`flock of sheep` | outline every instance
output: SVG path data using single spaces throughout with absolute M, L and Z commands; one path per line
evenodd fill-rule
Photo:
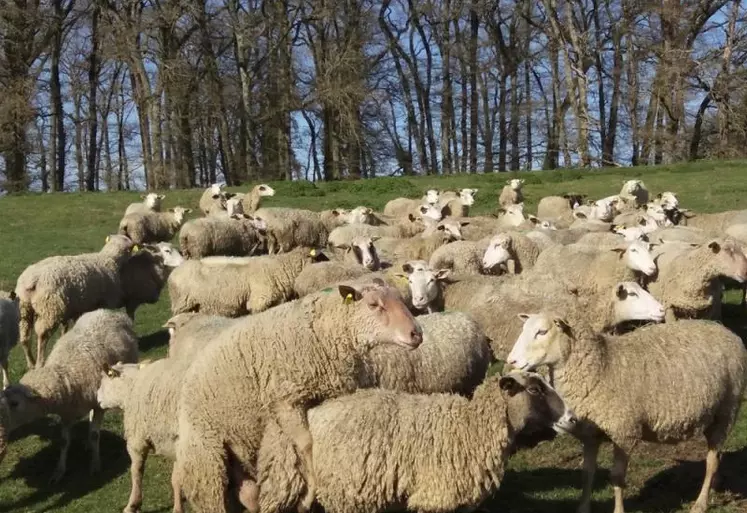
M 478 189 L 427 192 L 422 199 L 393 198 L 380 213 L 366 207 L 321 211 L 260 207 L 274 189 L 263 183 L 242 196 L 211 185 L 198 202 L 204 217 L 185 220 L 191 209 L 176 207 L 163 211 L 163 195 L 146 194 L 142 203 L 132 204 L 99 253 L 50 257 L 27 267 L 0 303 L 0 353 L 4 390 L 0 398 L 0 460 L 13 430 L 47 414 L 60 417 L 63 432 L 60 458 L 51 478 L 56 482 L 65 474 L 71 424 L 90 415 L 91 471 L 100 469 L 99 431 L 105 410 L 122 409 L 133 486 L 124 513 L 140 512 L 145 461 L 151 451 L 172 458 L 174 511 L 182 512 L 186 500 L 196 512 L 248 512 L 307 511 L 318 505 L 328 512 L 408 510 L 438 512 L 475 508 L 499 487 L 507 460 L 519 447 L 531 447 L 564 431 L 583 443 L 584 479 L 579 512 L 589 513 L 599 444 L 612 442 L 615 513 L 622 513 L 626 469 L 633 449 L 639 442 L 673 443 L 704 434 L 707 441 L 706 476 L 692 512 L 705 512 L 722 447 L 736 419 L 745 386 L 747 352 L 740 338 L 719 322 L 724 285 L 747 282 L 747 210 L 698 215 L 680 207 L 676 194 L 664 191 L 651 200 L 641 180 L 626 181 L 619 194 L 593 201 L 578 195 L 542 197 L 536 215 L 524 214 L 522 180 L 510 180 L 500 193 L 498 216 L 469 216 Z M 168 286 L 173 316 L 165 322 L 170 338 L 167 358 L 138 362 L 138 341 L 132 327 L 138 305 L 156 302 L 164 286 Z M 7 375 L 8 352 L 20 340 L 29 371 L 16 384 Z M 47 342 L 58 326 L 64 333 L 45 358 Z M 505 361 L 504 373 L 486 377 L 490 364 Z M 32 330 L 38 340 L 35 355 L 30 344 Z M 169 242 L 178 234 L 180 251 Z

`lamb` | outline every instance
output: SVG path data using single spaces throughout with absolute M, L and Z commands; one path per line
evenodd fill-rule
M 524 224 L 526 220 L 523 211 L 523 202 L 515 205 L 510 205 L 504 208 L 500 209 L 501 215 L 498 219 L 498 227 L 504 229 L 516 228 Z
M 98 472 L 100 468 L 99 445 L 99 432 L 104 413 L 96 402 L 96 393 L 100 384 L 100 369 L 106 364 L 137 361 L 138 351 L 138 342 L 130 319 L 122 312 L 101 309 L 83 314 L 69 331 L 59 339 L 50 353 L 47 365 L 43 368 L 31 370 L 21 378 L 20 383 L 11 385 L 2 392 L 0 403 L 5 403 L 8 414 L 5 425 L 0 428 L 0 433 L 6 437 L 15 429 L 47 415 L 55 415 L 61 419 L 63 445 L 57 465 L 52 476 L 52 482 L 58 482 L 65 473 L 72 425 L 91 411 L 90 422 L 89 445 L 91 452 L 90 472 Z M 0 444 L 0 455 L 7 444 L 7 439 L 1 439 Z
M 260 207 L 261 202 L 263 197 L 270 197 L 275 195 L 275 192 L 273 188 L 266 184 L 258 184 L 253 187 L 249 193 L 245 194 L 242 198 L 242 205 L 244 213 L 252 214 L 257 211 Z
M 525 270 L 532 268 L 541 252 L 540 248 L 534 241 L 523 234 L 514 231 L 499 234 L 491 238 L 482 258 L 482 269 L 487 273 L 499 267 L 505 267 L 507 271 L 513 274 L 519 274 Z
M 595 220 L 609 222 L 613 220 L 614 216 L 613 202 L 607 199 L 603 199 L 595 202 L 591 202 L 587 205 L 582 205 L 578 206 L 573 209 L 574 217 L 579 218 L 578 213 L 583 214 L 583 219 Z
M 180 253 L 171 243 L 161 242 L 151 246 L 144 245 L 141 251 L 131 257 L 123 266 L 120 274 L 123 293 L 123 302 L 129 317 L 134 321 L 136 309 L 143 304 L 154 304 L 158 302 L 161 292 L 172 270 L 183 263 L 184 259 Z
M 551 427 L 560 432 L 573 429 L 576 419 L 563 400 L 539 374 L 517 372 L 502 376 L 492 376 L 479 386 L 471 400 L 453 394 L 417 395 L 381 390 L 363 390 L 349 396 L 328 401 L 309 412 L 309 427 L 314 441 L 313 460 L 319 479 L 318 501 L 328 513 L 403 511 L 434 512 L 472 510 L 499 487 L 508 458 L 520 444 L 516 443 L 524 431 L 531 432 Z M 296 469 L 296 459 L 291 446 L 276 423 L 269 423 L 263 436 L 259 459 L 260 485 L 260 512 L 293 511 L 303 492 L 304 484 Z
M 14 346 L 17 345 L 19 336 L 19 301 L 14 291 L 7 293 L 0 290 L 0 368 L 2 372 L 2 384 L 5 389 L 10 383 L 9 372 L 9 355 Z
M 294 289 L 297 296 L 302 297 L 310 293 L 315 292 L 333 284 L 363 276 L 373 271 L 378 271 L 380 267 L 380 262 L 374 243 L 379 237 L 357 237 L 351 246 L 344 246 L 344 261 L 336 260 L 318 263 L 313 265 L 307 266 L 299 273 L 294 282 Z
M 624 330 L 641 321 L 662 322 L 665 314 L 664 307 L 650 294 L 634 282 L 618 282 L 594 296 L 578 296 L 573 289 L 573 285 L 558 281 L 542 283 L 525 275 L 509 278 L 472 278 L 454 283 L 445 288 L 443 300 L 444 309 L 464 311 L 475 319 L 491 341 L 491 348 L 496 358 L 504 360 L 522 327 L 514 320 L 517 314 L 532 308 L 556 309 L 572 320 L 581 319 L 598 332 Z
M 289 300 L 295 296 L 294 287 L 295 279 L 307 264 L 327 258 L 322 252 L 308 247 L 299 247 L 284 255 L 272 256 L 263 256 L 247 258 L 214 257 L 206 259 L 187 261 L 172 272 L 168 280 L 172 314 L 194 311 L 231 317 L 235 317 L 259 312 Z
M 543 251 L 536 260 L 532 273 L 535 277 L 547 277 L 564 280 L 575 285 L 580 295 L 594 295 L 608 290 L 616 283 L 622 281 L 643 281 L 643 276 L 652 277 L 658 268 L 650 251 L 650 244 L 638 240 L 608 250 L 599 250 L 583 245 L 556 246 Z
M 511 205 L 522 203 L 524 202 L 524 197 L 522 193 L 522 187 L 525 181 L 522 179 L 513 179 L 507 180 L 506 184 L 503 188 L 499 196 L 499 205 L 504 208 Z
M 455 217 L 468 217 L 470 208 L 474 203 L 478 189 L 463 188 L 456 192 L 446 192 L 441 194 L 438 205 L 442 207 L 442 213 L 444 217 L 452 216 Z
M 136 203 L 132 203 L 125 209 L 125 215 L 136 213 L 161 212 L 161 202 L 165 199 L 165 195 L 159 195 L 155 193 L 148 193 L 148 194 L 140 196 L 143 202 Z
M 440 192 L 435 189 L 430 189 L 426 191 L 426 194 L 422 198 L 422 203 L 427 204 L 433 205 L 437 204 L 440 198 Z
M 704 513 L 707 509 L 711 484 L 718 467 L 718 455 L 735 421 L 745 387 L 747 368 L 747 353 L 740 338 L 722 325 L 707 321 L 682 321 L 646 327 L 618 337 L 597 336 L 581 323 L 571 323 L 549 310 L 537 314 L 520 316 L 525 325 L 508 358 L 509 365 L 528 371 L 545 364 L 553 371 L 555 385 L 591 433 L 583 433 L 585 479 L 579 512 L 589 512 L 593 478 L 600 442 L 606 438 L 613 442 L 614 460 L 611 475 L 615 499 L 615 512 L 624 513 L 623 496 L 626 470 L 632 449 L 639 441 L 671 443 L 690 439 L 700 432 L 705 434 L 708 446 L 705 478 L 699 496 L 691 509 L 691 513 Z
M 407 218 L 411 215 L 417 217 L 429 217 L 435 221 L 439 221 L 443 218 L 442 211 L 443 206 L 425 203 L 420 200 L 410 199 L 401 197 L 389 201 L 385 206 L 383 212 L 384 216 L 389 216 L 393 218 Z
M 666 210 L 674 210 L 678 209 L 679 205 L 679 200 L 676 194 L 670 191 L 667 191 L 662 193 L 657 194 L 653 202 L 662 206 Z
M 317 212 L 302 209 L 280 208 L 260 208 L 254 212 L 253 216 L 262 218 L 267 225 L 268 241 L 268 253 L 273 254 L 281 252 L 287 252 L 299 246 L 306 246 L 321 247 L 327 244 L 329 233 L 336 227 L 346 223 L 349 215 L 343 215 L 337 210 Z
M 308 510 L 316 492 L 315 478 L 311 464 L 312 442 L 305 423 L 306 411 L 312 403 L 346 394 L 368 384 L 368 378 L 360 372 L 360 363 L 370 348 L 383 343 L 394 343 L 415 349 L 422 343 L 422 331 L 395 291 L 378 279 L 361 286 L 339 286 L 337 291 L 317 293 L 259 314 L 245 317 L 220 333 L 193 364 L 186 374 L 179 398 L 179 435 L 176 450 L 175 478 L 195 510 L 214 513 L 227 512 L 226 495 L 230 475 L 244 475 L 238 498 L 247 509 L 256 510 L 256 460 L 264 427 L 268 419 L 275 418 L 283 430 L 291 439 L 300 457 L 302 474 L 307 484 L 307 495 L 302 501 L 303 509 Z
M 434 251 L 438 248 L 455 240 L 461 240 L 461 226 L 466 225 L 466 222 L 460 223 L 447 219 L 438 223 L 431 234 L 427 230 L 419 237 L 414 237 L 409 239 L 383 238 L 378 241 L 377 247 L 380 253 L 391 258 L 392 261 L 401 262 L 409 260 L 428 260 Z
M 199 208 L 206 216 L 211 214 L 212 212 L 222 210 L 226 207 L 224 204 L 226 197 L 222 190 L 225 186 L 225 183 L 216 183 L 218 184 L 213 184 L 204 191 L 199 201 Z
M 658 272 L 654 280 L 647 285 L 649 289 L 667 308 L 668 321 L 674 318 L 687 318 L 707 316 L 716 319 L 720 318 L 721 296 L 721 284 L 718 277 L 727 277 L 743 284 L 747 279 L 747 258 L 738 245 L 734 241 L 716 238 L 694 247 L 690 244 L 678 243 L 665 243 L 658 247 L 653 253 L 657 263 Z
M 136 213 L 124 216 L 120 222 L 119 227 L 119 234 L 127 236 L 136 244 L 140 244 L 152 242 L 168 241 L 172 240 L 174 236 L 185 221 L 185 215 L 192 212 L 192 210 L 180 207 L 170 208 L 167 212 Z
M 582 204 L 586 196 L 584 195 L 573 195 L 567 194 L 563 196 L 550 196 L 544 197 L 539 201 L 537 209 L 537 218 L 549 220 L 561 225 L 561 227 L 566 227 L 573 222 L 573 209 Z
M 646 205 L 649 201 L 649 192 L 642 180 L 634 179 L 632 180 L 628 180 L 624 182 L 620 192 L 620 196 L 634 197 L 638 205 Z
M 107 236 L 105 245 L 99 252 L 78 255 L 49 257 L 27 267 L 18 278 L 15 293 L 19 298 L 20 320 L 20 339 L 28 368 L 44 366 L 46 342 L 57 327 L 86 313 L 102 307 L 119 308 L 123 301 L 120 274 L 122 268 L 137 248 L 129 238 L 121 235 Z M 37 356 L 35 361 L 30 349 L 30 339 L 32 326 L 37 336 Z
M 266 244 L 267 232 L 267 224 L 262 218 L 246 214 L 242 214 L 226 219 L 211 216 L 188 221 L 182 227 L 179 234 L 180 247 L 185 258 L 196 259 L 214 255 L 235 256 L 248 256 L 256 253 Z
M 432 269 L 449 269 L 453 274 L 462 275 L 469 275 L 490 274 L 490 272 L 485 270 L 483 266 L 483 256 L 490 243 L 490 238 L 485 238 L 478 241 L 455 241 L 437 248 L 430 257 L 429 266 Z

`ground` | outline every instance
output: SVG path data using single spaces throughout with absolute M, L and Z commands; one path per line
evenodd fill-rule
M 103 471 L 93 477 L 87 474 L 88 456 L 84 445 L 85 423 L 79 424 L 74 432 L 67 477 L 57 486 L 46 485 L 58 453 L 59 432 L 53 420 L 42 421 L 14 434 L 5 460 L 0 463 L 0 513 L 51 511 L 77 512 L 120 511 L 129 496 L 129 461 L 121 434 L 121 415 L 110 413 L 106 418 L 101 440 Z M 26 266 L 47 256 L 97 251 L 103 244 L 107 234 L 114 233 L 126 205 L 139 199 L 138 193 L 35 194 L 0 198 L 0 289 L 13 290 L 17 277 Z M 545 195 L 575 192 L 600 197 L 616 193 L 625 179 L 642 178 L 651 192 L 676 191 L 683 206 L 700 212 L 747 208 L 747 161 L 733 162 L 706 162 L 673 167 L 523 173 L 528 212 L 533 212 L 539 199 Z M 511 462 L 501 489 L 487 507 L 489 511 L 519 513 L 569 513 L 575 511 L 581 480 L 581 456 L 579 444 L 566 436 L 516 455 Z M 317 209 L 366 205 L 379 209 L 390 199 L 400 196 L 419 197 L 429 188 L 478 187 L 475 213 L 495 212 L 501 186 L 514 175 L 494 174 L 439 177 L 393 178 L 314 185 L 309 183 L 271 183 L 278 193 L 265 204 Z M 627 506 L 629 512 L 662 513 L 685 512 L 697 495 L 704 470 L 704 443 L 699 440 L 676 446 L 640 446 L 633 455 L 628 475 Z M 747 408 L 743 409 L 723 456 L 721 483 L 712 498 L 713 513 L 747 512 Z M 139 309 L 136 324 L 143 358 L 164 356 L 168 335 L 160 326 L 169 316 L 166 292 L 158 304 Z M 150 458 L 145 474 L 143 511 L 149 513 L 170 511 L 170 462 L 158 457 Z M 608 477 L 610 448 L 604 449 L 594 497 L 594 511 L 609 511 L 613 509 Z M 166 206 L 189 206 L 196 210 L 201 190 L 166 191 Z M 726 309 L 726 322 L 744 337 L 747 332 L 747 317 L 734 303 Z M 19 347 L 12 352 L 11 377 L 18 381 L 25 367 Z M 243 193 L 250 186 L 229 188 Z M 736 295 L 732 291 L 727 298 L 736 304 Z

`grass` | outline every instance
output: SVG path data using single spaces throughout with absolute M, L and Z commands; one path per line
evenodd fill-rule
M 97 476 L 87 475 L 88 456 L 84 445 L 86 424 L 81 422 L 74 433 L 66 478 L 57 487 L 46 484 L 58 456 L 59 432 L 55 421 L 47 418 L 14 434 L 5 460 L 0 465 L 0 513 L 61 511 L 73 513 L 95 511 L 119 511 L 125 505 L 129 491 L 129 461 L 121 434 L 121 415 L 110 413 L 106 418 L 101 440 L 103 469 Z M 98 251 L 108 233 L 115 232 L 122 212 L 129 203 L 138 200 L 138 193 L 30 194 L 0 198 L 0 289 L 11 290 L 19 273 L 28 265 L 50 255 Z M 617 192 L 625 179 L 641 177 L 652 192 L 672 190 L 678 193 L 682 205 L 700 212 L 747 208 L 747 161 L 700 163 L 649 168 L 519 173 L 527 181 L 524 190 L 530 212 L 544 195 L 574 192 L 600 197 Z M 565 437 L 514 456 L 500 491 L 491 502 L 491 510 L 518 513 L 562 513 L 575 511 L 579 493 L 581 460 L 580 445 Z M 388 200 L 398 196 L 418 197 L 428 188 L 479 187 L 474 213 L 494 212 L 501 186 L 514 174 L 403 178 L 384 178 L 366 181 L 314 184 L 302 182 L 271 183 L 278 193 L 265 204 L 315 209 L 364 205 L 381 209 Z M 699 440 L 675 446 L 640 446 L 633 456 L 628 473 L 627 507 L 629 512 L 663 513 L 684 512 L 697 495 L 703 474 L 704 444 Z M 722 478 L 711 511 L 721 513 L 747 512 L 747 411 L 745 407 L 728 442 L 722 465 Z M 168 298 L 165 293 L 158 305 L 144 306 L 138 311 L 136 326 L 141 339 L 141 357 L 154 358 L 165 354 L 167 335 L 160 326 L 168 317 Z M 149 458 L 146 472 L 144 513 L 170 511 L 170 462 L 158 457 Z M 594 498 L 596 511 L 612 511 L 612 501 L 607 472 L 611 461 L 609 451 L 604 450 Z M 196 210 L 201 190 L 167 191 L 166 204 L 190 206 Z M 746 338 L 747 321 L 738 306 L 727 307 L 726 323 Z M 18 347 L 11 357 L 11 377 L 18 381 L 25 367 Z M 728 300 L 735 302 L 736 296 L 729 293 Z

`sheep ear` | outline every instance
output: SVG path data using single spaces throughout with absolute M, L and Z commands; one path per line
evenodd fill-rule
M 164 195 L 158 195 L 158 199 L 163 200 L 164 200 L 166 196 Z
M 516 315 L 522 322 L 526 322 L 528 320 L 529 316 L 529 314 L 524 313 L 520 313 Z
M 511 184 L 511 180 L 506 180 L 506 185 L 510 185 Z
M 611 248 L 611 251 L 616 252 L 617 252 L 620 258 L 622 258 L 622 256 L 625 252 L 627 248 L 615 247 L 616 248 Z
M 508 375 L 500 378 L 499 383 L 500 389 L 504 392 L 510 397 L 512 397 L 523 391 L 524 389 L 523 385 L 516 380 L 513 376 Z
M 222 194 L 226 199 L 230 199 L 236 196 L 236 193 L 226 192 Z
M 721 246 L 718 242 L 714 240 L 709 243 L 708 246 L 712 251 L 714 254 L 718 254 L 721 250 Z
M 451 270 L 449 269 L 440 269 L 434 273 L 436 280 L 440 281 L 445 279 L 451 274 Z
M 468 221 L 464 221 L 460 222 L 460 224 L 461 227 L 467 226 L 471 223 Z
M 339 285 L 338 288 L 339 293 L 345 303 L 351 303 L 355 301 L 362 299 L 362 294 L 358 290 L 353 287 L 345 285 Z
M 174 213 L 175 211 L 175 209 L 174 208 L 170 208 L 169 207 L 168 212 Z
M 562 331 L 567 334 L 570 334 L 571 329 L 570 328 L 569 324 L 563 319 L 559 317 L 558 317 L 553 320 L 554 325 L 555 324 Z
M 530 214 L 528 217 L 528 219 L 531 223 L 536 225 L 537 224 L 539 223 L 539 219 L 535 216 Z
M 368 215 L 373 214 L 373 209 L 369 207 L 367 207 L 364 212 Z
M 660 193 L 656 195 L 657 200 L 658 199 L 661 199 L 662 197 L 662 193 Z

